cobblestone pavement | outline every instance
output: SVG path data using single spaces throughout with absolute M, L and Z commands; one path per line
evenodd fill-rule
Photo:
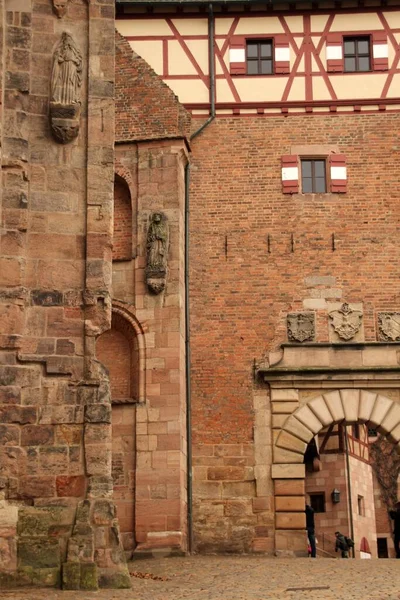
M 241 556 L 193 556 L 185 558 L 163 558 L 140 560 L 130 563 L 129 568 L 132 575 L 132 590 L 102 590 L 98 592 L 62 592 L 58 590 L 38 590 L 0 591 L 0 600 L 287 600 L 343 600 L 400 600 L 400 561 L 390 560 L 290 559 L 272 559 L 263 557 Z

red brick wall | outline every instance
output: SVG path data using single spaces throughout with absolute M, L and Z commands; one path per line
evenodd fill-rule
M 116 69 L 115 104 L 117 117 L 116 124 L 116 141 L 129 141 L 142 139 L 146 140 L 155 139 L 189 137 L 191 116 L 182 106 L 172 91 L 143 59 L 134 52 L 125 38 L 116 32 Z
M 132 219 L 132 210 L 130 193 L 127 184 L 116 176 L 114 187 L 114 219 L 113 242 L 113 260 L 128 260 L 132 259 L 132 238 L 133 234 Z
M 221 463 L 220 453 L 215 451 L 218 444 L 239 445 L 253 441 L 253 397 L 260 382 L 255 383 L 253 375 L 254 360 L 261 360 L 268 351 L 277 349 L 287 340 L 286 315 L 290 311 L 313 310 L 316 314 L 316 341 L 329 342 L 328 302 L 363 302 L 365 340 L 377 340 L 377 311 L 398 310 L 398 264 L 400 256 L 397 233 L 399 225 L 397 171 L 400 149 L 399 128 L 400 114 L 358 115 L 218 118 L 192 142 L 190 217 L 190 263 L 192 406 L 193 442 L 203 447 L 202 464 L 203 476 L 208 477 L 209 469 Z M 336 145 L 348 160 L 348 190 L 347 194 L 307 195 L 283 195 L 281 189 L 281 155 L 291 154 L 291 145 Z M 201 499 L 202 506 L 212 506 L 212 488 L 207 493 L 202 488 L 195 500 Z M 201 543 L 205 533 L 198 527 L 196 543 Z M 202 513 L 196 512 L 195 519 L 207 519 L 205 507 Z M 229 538 L 230 525 L 223 523 L 224 537 Z M 331 247 L 335 233 L 335 249 Z

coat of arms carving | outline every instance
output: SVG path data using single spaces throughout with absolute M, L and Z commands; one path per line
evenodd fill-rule
M 400 340 L 400 313 L 378 313 L 378 319 L 379 331 L 381 339 L 391 341 L 395 341 Z
M 334 330 L 338 335 L 341 338 L 347 341 L 353 338 L 360 329 L 361 328 L 363 313 L 360 311 L 351 309 L 348 303 L 344 303 L 340 309 L 329 312 L 329 317 L 332 321 L 332 325 Z
M 315 317 L 314 313 L 292 313 L 287 315 L 287 322 L 288 340 L 295 342 L 301 342 L 313 340 L 315 333 Z

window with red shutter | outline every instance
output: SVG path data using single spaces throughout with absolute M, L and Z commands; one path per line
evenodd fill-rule
M 343 72 L 344 68 L 343 49 L 343 36 L 337 32 L 332 34 L 328 34 L 326 42 L 326 50 L 327 72 Z
M 372 67 L 374 71 L 384 71 L 388 70 L 389 66 L 388 57 L 388 44 L 387 35 L 384 31 L 373 33 L 372 38 Z
M 230 41 L 229 52 L 230 74 L 235 75 L 246 75 L 246 42 L 244 36 L 233 36 Z
M 329 156 L 330 162 L 330 182 L 331 192 L 336 193 L 347 193 L 347 174 L 346 159 L 345 155 L 341 154 L 333 154 Z
M 286 35 L 276 35 L 274 39 L 274 48 L 275 70 L 275 74 L 286 74 L 290 72 L 290 51 L 289 40 Z
M 281 166 L 282 188 L 282 192 L 286 194 L 291 194 L 299 192 L 299 161 L 297 155 L 285 155 L 281 157 Z

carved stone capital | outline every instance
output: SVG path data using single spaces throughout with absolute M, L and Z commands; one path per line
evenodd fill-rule
M 53 10 L 57 16 L 58 18 L 62 18 L 65 14 L 67 9 L 67 7 L 69 0 L 53 0 Z

